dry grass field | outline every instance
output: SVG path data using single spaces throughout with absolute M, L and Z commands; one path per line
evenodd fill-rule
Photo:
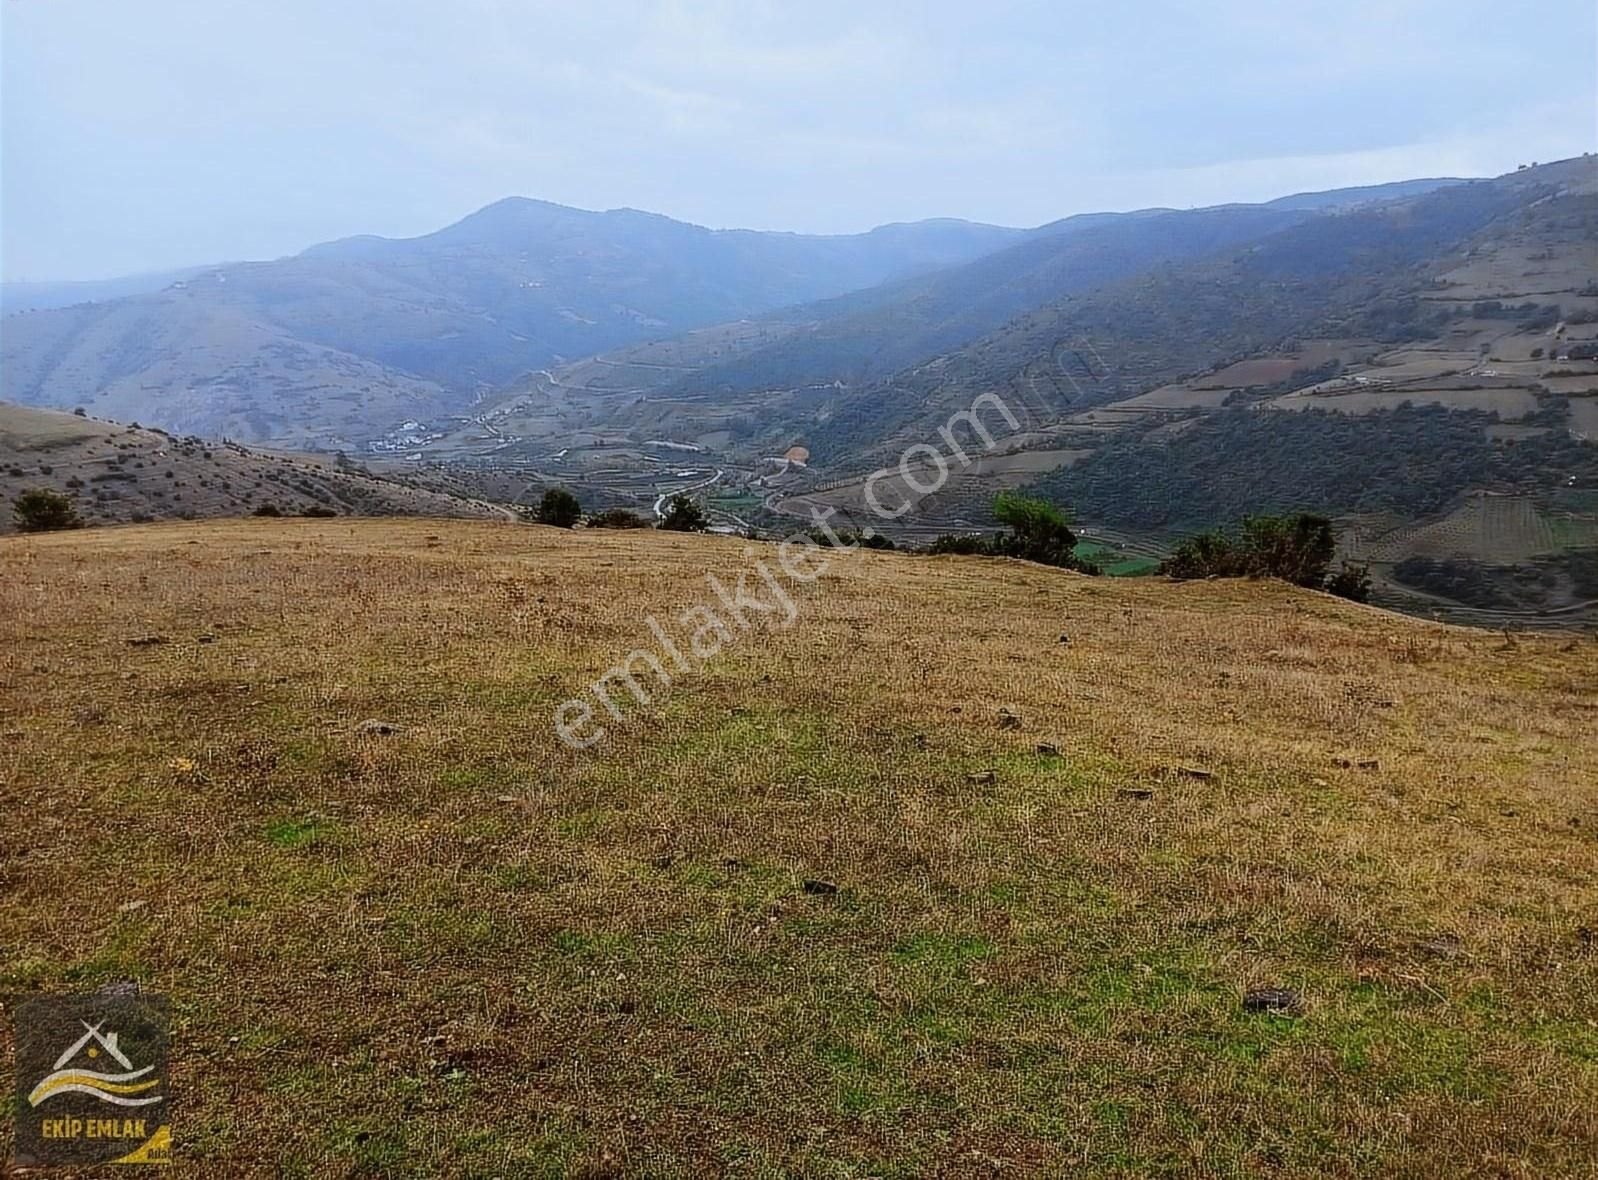
M 557 741 L 550 715 L 631 649 L 653 644 L 645 614 L 669 621 L 774 548 L 706 537 L 578 532 L 482 522 L 265 520 L 141 526 L 0 541 L 0 992 L 79 992 L 130 979 L 172 997 L 175 1150 L 184 1175 L 217 1176 L 1586 1176 L 1598 1168 L 1598 641 L 1453 630 L 1273 584 L 1097 580 L 1007 561 L 856 553 L 799 592 L 793 626 L 749 630 L 581 754 Z M 1293 989 L 1298 1015 L 1244 1010 L 1246 988 Z

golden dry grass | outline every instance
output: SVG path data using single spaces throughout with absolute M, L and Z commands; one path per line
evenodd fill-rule
M 191 1175 L 992 1175 L 1573 1176 L 1598 1174 L 1598 643 L 1447 629 L 1271 584 L 1099 581 L 1004 561 L 855 554 L 807 591 L 792 629 L 748 634 L 583 755 L 556 741 L 551 711 L 650 634 L 642 621 L 706 601 L 705 570 L 733 577 L 748 563 L 741 541 L 454 522 L 253 521 L 132 528 L 0 541 L 0 989 L 73 992 L 129 977 L 173 997 L 177 1152 Z M 1298 1019 L 1242 1011 L 1242 990 L 1266 983 L 1304 995 Z M 386 736 L 358 732 L 368 717 L 403 727 Z M 805 892 L 811 878 L 837 883 L 835 897 Z

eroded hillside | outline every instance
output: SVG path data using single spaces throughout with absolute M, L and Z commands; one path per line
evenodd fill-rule
M 11 505 L 22 492 L 42 488 L 69 496 L 85 525 L 242 516 L 254 513 L 505 518 L 511 511 L 452 491 L 444 480 L 431 484 L 408 478 L 381 478 L 335 457 L 275 453 L 75 415 L 0 403 L 0 533 L 15 530 Z

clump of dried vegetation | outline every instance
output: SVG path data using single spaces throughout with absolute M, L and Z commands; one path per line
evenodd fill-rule
M 1557 1176 L 1590 1172 L 1598 1149 L 1598 643 L 1497 636 L 1405 619 L 1271 582 L 1165 583 L 1092 579 L 1017 562 L 849 555 L 804 593 L 794 627 L 748 634 L 580 756 L 554 737 L 551 711 L 650 634 L 644 624 L 705 600 L 704 571 L 736 578 L 746 542 L 641 531 L 576 533 L 477 523 L 254 520 L 0 540 L 0 990 L 79 991 L 131 978 L 173 997 L 180 1155 L 201 1175 L 925 1174 Z

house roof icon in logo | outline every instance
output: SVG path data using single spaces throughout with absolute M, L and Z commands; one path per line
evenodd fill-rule
M 101 1032 L 104 1022 L 92 1025 L 82 1020 L 86 1032 L 58 1057 L 50 1073 L 34 1087 L 28 1098 L 30 1105 L 36 1106 L 54 1096 L 71 1093 L 88 1094 L 100 1100 L 122 1106 L 144 1106 L 162 1101 L 162 1095 L 145 1093 L 159 1085 L 159 1078 L 144 1078 L 155 1068 L 152 1064 L 134 1070 L 132 1062 L 119 1046 L 117 1032 Z M 102 1051 L 121 1066 L 122 1072 L 106 1072 L 95 1069 Z M 81 1054 L 88 1064 L 67 1066 Z

